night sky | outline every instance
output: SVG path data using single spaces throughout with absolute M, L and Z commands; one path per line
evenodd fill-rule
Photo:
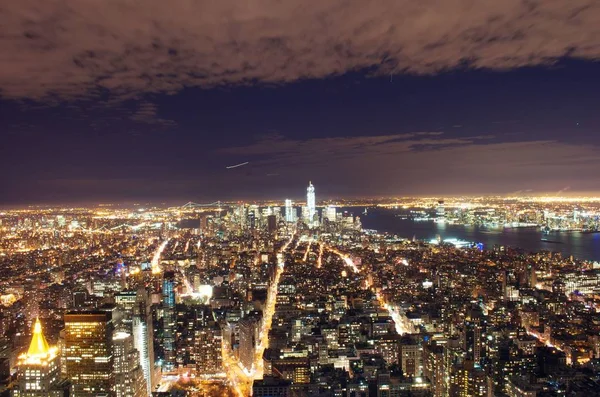
M 356 0 L 155 1 L 0 0 L 0 205 L 118 202 L 210 202 L 217 199 L 303 198 L 309 179 L 315 184 L 318 198 L 430 195 L 600 192 L 600 2 L 581 0 Z M 250 164 L 231 169 L 225 167 L 245 162 Z

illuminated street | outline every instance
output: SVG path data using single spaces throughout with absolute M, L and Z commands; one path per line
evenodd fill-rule
M 169 243 L 170 239 L 168 238 L 161 243 L 155 252 L 152 258 L 151 265 L 152 270 L 153 274 L 159 274 L 162 270 L 160 267 L 160 262 L 161 256 L 163 252 Z
M 284 255 L 294 238 L 294 233 L 284 244 L 276 255 L 277 259 L 277 266 L 274 280 L 269 289 L 262 321 L 259 334 L 259 342 L 254 354 L 253 371 L 249 373 L 241 367 L 240 363 L 234 356 L 229 345 L 223 342 L 222 352 L 223 360 L 228 380 L 232 387 L 239 396 L 247 396 L 251 394 L 253 380 L 263 378 L 263 355 L 265 350 L 269 344 L 269 332 L 271 328 L 273 314 L 274 314 L 278 285 L 285 266 L 285 259 Z

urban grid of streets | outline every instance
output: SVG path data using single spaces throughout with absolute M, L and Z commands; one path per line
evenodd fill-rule
M 244 368 L 235 355 L 230 344 L 223 342 L 222 349 L 223 366 L 229 383 L 234 392 L 241 397 L 251 395 L 254 380 L 263 378 L 263 354 L 269 343 L 269 334 L 275 309 L 278 287 L 281 276 L 285 270 L 285 254 L 297 234 L 295 227 L 289 237 L 279 249 L 276 255 L 277 261 L 277 270 L 273 281 L 269 288 L 260 329 L 260 341 L 256 348 L 252 369 Z M 344 253 L 333 247 L 318 242 L 319 252 L 316 266 L 321 267 L 321 259 L 324 250 L 328 250 L 339 257 L 347 267 L 355 273 L 360 273 L 360 269 L 355 265 L 349 255 Z M 395 330 L 400 336 L 406 332 L 403 328 L 398 308 L 386 302 L 381 295 L 377 294 L 378 301 L 394 321 Z M 159 274 L 161 270 L 159 265 L 162 253 L 168 244 L 169 239 L 165 239 L 159 246 L 153 256 L 151 264 L 153 274 Z M 157 391 L 165 392 L 171 389 L 173 382 L 178 380 L 180 376 L 166 375 L 161 379 L 161 384 Z M 313 239 L 307 238 L 305 251 L 302 260 L 306 263 Z M 182 273 L 183 280 L 187 290 L 191 292 L 192 288 L 184 273 Z M 298 237 L 295 251 L 303 239 Z M 366 278 L 364 288 L 371 288 Z
M 324 394 L 365 387 L 366 382 L 388 388 L 385 376 L 394 377 L 397 387 L 416 392 L 433 390 L 435 395 L 458 393 L 456 378 L 465 375 L 467 389 L 506 391 L 520 382 L 518 376 L 552 370 L 557 380 L 547 384 L 542 378 L 534 379 L 533 387 L 563 390 L 574 383 L 565 376 L 576 371 L 583 384 L 597 381 L 588 374 L 600 356 L 600 325 L 596 319 L 600 308 L 600 274 L 596 263 L 549 252 L 530 253 L 500 245 L 483 250 L 470 244 L 457 246 L 443 241 L 418 241 L 363 229 L 359 217 L 331 206 L 323 207 L 318 221 L 309 226 L 303 218 L 287 221 L 279 206 L 231 205 L 228 209 L 191 207 L 140 209 L 55 209 L 6 212 L 2 214 L 0 261 L 3 265 L 0 326 L 4 335 L 21 334 L 16 351 L 25 347 L 32 321 L 41 317 L 47 337 L 55 343 L 64 324 L 63 315 L 70 310 L 122 309 L 117 299 L 140 289 L 152 294 L 156 374 L 162 372 L 155 391 L 166 392 L 182 388 L 194 394 L 248 396 L 268 378 L 282 377 L 281 368 L 300 354 L 304 363 L 295 362 L 299 376 L 291 386 L 319 388 Z M 164 365 L 165 282 L 171 285 L 176 296 L 176 362 L 172 370 Z M 252 363 L 242 363 L 242 344 L 239 324 L 245 317 L 260 318 L 256 345 L 252 344 Z M 218 340 L 218 360 L 199 362 L 199 350 Z M 428 367 L 437 354 L 444 356 L 443 378 L 436 378 Z M 533 363 L 557 356 L 562 366 L 536 368 Z M 406 348 L 418 356 L 409 364 L 397 354 Z M 589 219 L 592 212 L 577 204 L 577 219 Z M 429 212 L 450 217 L 438 201 Z M 364 372 L 364 365 L 373 365 L 377 372 Z M 194 321 L 208 313 L 203 324 Z M 186 328 L 202 334 L 186 334 Z M 367 213 L 363 207 L 355 213 Z

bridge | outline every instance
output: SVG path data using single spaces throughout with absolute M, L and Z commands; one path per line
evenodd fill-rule
M 181 209 L 205 208 L 214 208 L 216 207 L 220 209 L 220 208 L 224 206 L 224 203 L 220 201 L 216 201 L 212 203 L 204 204 L 195 203 L 191 201 L 179 207 Z

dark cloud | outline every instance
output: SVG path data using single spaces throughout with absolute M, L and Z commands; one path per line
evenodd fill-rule
M 600 56 L 600 2 L 593 0 L 419 0 L 328 0 L 307 2 L 298 0 L 203 0 L 88 1 L 74 0 L 0 0 L 0 92 L 4 97 L 15 98 L 78 98 L 108 92 L 128 97 L 150 92 L 176 92 L 191 86 L 212 86 L 220 84 L 280 83 L 305 78 L 317 78 L 368 68 L 381 73 L 395 72 L 430 73 L 454 67 L 507 68 L 548 63 L 565 56 L 596 59 Z

